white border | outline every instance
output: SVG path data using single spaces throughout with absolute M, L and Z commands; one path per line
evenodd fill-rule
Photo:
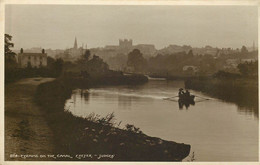
M 68 161 L 70 162 L 60 161 L 59 162 L 51 161 L 4 161 L 4 84 L 4 30 L 4 23 L 5 19 L 4 15 L 5 13 L 4 8 L 5 4 L 50 4 L 55 5 L 53 4 L 62 5 L 64 4 L 69 5 L 231 5 L 254 6 L 258 6 L 258 39 L 260 35 L 259 33 L 260 21 L 259 12 L 260 0 L 228 0 L 230 1 L 222 0 L 181 0 L 160 0 L 162 1 L 156 0 L 141 0 L 137 1 L 137 0 L 132 1 L 128 0 L 87 0 L 73 0 L 75 1 L 69 0 L 0 0 L 0 39 L 1 37 L 0 44 L 1 47 L 0 52 L 1 55 L 0 60 L 0 68 L 1 66 L 0 73 L 0 92 L 1 90 L 0 99 L 0 107 L 1 111 L 0 126 L 0 147 L 1 145 L 0 154 L 0 165 L 3 164 L 9 165 L 18 164 L 28 165 L 35 164 L 43 164 L 41 165 L 50 164 L 86 164 L 90 165 L 94 164 L 106 164 L 104 165 L 111 164 L 123 164 L 127 165 L 131 164 L 138 164 L 136 165 L 145 164 L 153 165 L 162 164 L 182 164 L 209 165 L 207 164 L 216 165 L 230 164 L 233 165 L 258 165 L 260 164 L 259 160 L 258 162 L 90 162 L 80 162 Z M 260 47 L 260 42 L 258 42 L 258 47 Z M 260 74 L 260 67 L 258 67 L 259 71 Z M 258 75 L 259 81 L 260 83 L 260 79 Z M 260 149 L 260 143 L 259 146 Z

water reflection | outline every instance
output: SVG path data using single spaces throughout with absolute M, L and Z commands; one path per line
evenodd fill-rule
M 184 105 L 187 110 L 190 106 L 191 105 L 195 106 L 193 105 L 195 105 L 195 101 L 184 101 L 180 99 L 178 100 L 179 110 L 182 110 Z
M 82 100 L 83 98 L 86 104 L 89 100 L 89 91 L 88 90 L 80 89 L 80 96 Z
M 215 97 L 220 99 L 225 102 L 235 103 L 238 107 L 238 113 L 245 112 L 246 114 L 250 114 L 248 113 L 251 112 L 258 118 L 259 109 L 258 104 L 259 99 L 258 98 L 258 86 L 253 86 L 255 87 L 240 88 L 236 88 L 236 90 L 235 90 L 232 88 L 218 89 L 217 92 L 209 92 L 210 94 L 211 95 Z
M 130 100 L 128 96 L 124 96 L 120 95 L 118 97 L 118 107 L 121 108 L 130 109 L 132 104 L 132 100 L 130 97 Z
M 237 110 L 239 114 L 248 116 L 252 116 L 253 115 L 258 118 L 258 112 L 259 112 L 257 108 L 248 108 L 241 106 L 238 105 Z
M 258 119 L 254 116 L 256 111 L 247 107 L 242 107 L 230 102 L 225 102 L 219 99 L 214 98 L 197 91 L 191 91 L 192 95 L 201 96 L 201 98 L 195 96 L 195 102 L 178 102 L 178 100 L 167 100 L 164 98 L 171 98 L 178 94 L 178 89 L 184 85 L 183 82 L 160 82 L 149 82 L 143 86 L 130 86 L 110 87 L 91 89 L 87 91 L 77 90 L 73 94 L 71 98 L 67 100 L 66 106 L 72 108 L 68 109 L 75 115 L 85 117 L 92 113 L 97 114 L 101 116 L 105 116 L 110 113 L 114 112 L 117 122 L 122 121 L 122 127 L 126 124 L 133 124 L 145 133 L 151 136 L 159 137 L 166 140 L 172 140 L 177 142 L 191 144 L 192 148 L 191 152 L 196 151 L 196 161 L 251 161 L 258 160 Z M 71 106 L 72 102 L 75 106 Z

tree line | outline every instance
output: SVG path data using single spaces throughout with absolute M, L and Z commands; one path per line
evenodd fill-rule
M 130 67 L 132 72 L 144 73 L 152 75 L 163 76 L 186 76 L 184 75 L 193 76 L 208 76 L 213 75 L 219 71 L 226 72 L 235 73 L 240 74 L 245 77 L 256 76 L 257 72 L 258 61 L 252 62 L 242 62 L 235 67 L 225 68 L 227 65 L 227 60 L 231 59 L 232 60 L 238 60 L 237 62 L 243 59 L 255 59 L 257 56 L 257 51 L 249 52 L 248 51 L 244 45 L 240 52 L 224 55 L 220 55 L 219 57 L 215 57 L 209 54 L 196 56 L 193 53 L 191 49 L 188 53 L 184 52 L 180 52 L 172 54 L 165 54 L 167 55 L 158 54 L 157 56 L 146 59 L 144 58 L 142 53 L 137 49 L 135 49 L 128 54 L 127 66 Z

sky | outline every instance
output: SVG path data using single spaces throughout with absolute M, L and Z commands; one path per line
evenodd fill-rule
M 63 49 L 73 47 L 75 37 L 77 37 L 78 45 L 87 44 L 88 48 L 99 47 L 103 47 L 106 45 L 118 45 L 118 39 L 133 39 L 133 44 L 154 44 L 158 50 L 171 44 L 182 45 L 190 45 L 193 47 L 203 47 L 207 45 L 220 48 L 224 47 L 241 48 L 242 45 L 251 46 L 258 41 L 258 18 L 257 7 L 253 6 L 157 6 L 129 6 L 107 5 L 6 5 L 5 12 L 5 32 L 13 36 L 12 40 L 15 45 L 14 49 L 38 47 L 57 49 Z

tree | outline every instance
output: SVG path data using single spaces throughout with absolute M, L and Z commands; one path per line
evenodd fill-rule
M 84 59 L 88 61 L 91 55 L 90 50 L 86 50 L 83 56 Z
M 244 46 L 242 46 L 241 51 L 242 54 L 247 54 L 248 52 L 247 48 Z
M 91 54 L 90 50 L 86 50 L 84 54 L 80 56 L 82 57 L 80 58 L 75 62 L 81 65 L 83 65 L 87 63 L 88 62 L 91 55 Z
M 88 73 L 92 75 L 100 75 L 107 72 L 109 69 L 109 68 L 108 64 L 103 61 L 104 60 L 99 57 L 100 56 L 93 55 L 93 58 L 87 62 L 87 65 L 86 65 Z
M 241 63 L 236 67 L 238 68 L 240 73 L 244 76 L 257 76 L 258 70 L 258 62 L 256 61 L 257 62 L 253 62 L 247 63 L 249 62 Z
M 15 55 L 16 55 L 10 48 L 14 47 L 14 44 L 10 41 L 12 40 L 12 36 L 8 34 L 5 34 L 5 67 L 7 68 L 11 68 L 16 67 L 17 63 L 16 62 Z
M 63 69 L 63 63 L 64 63 L 62 59 L 58 58 L 60 59 L 56 59 L 53 65 L 53 72 L 55 76 L 58 76 L 62 73 Z
M 188 57 L 193 57 L 193 51 L 191 50 L 189 50 L 188 55 Z
M 147 62 L 144 58 L 141 52 L 139 51 L 141 50 L 135 49 L 133 51 L 128 54 L 128 56 L 127 65 L 134 68 L 135 71 L 139 72 L 143 72 L 147 64 Z
M 15 55 L 14 51 L 13 53 L 12 50 L 9 48 L 14 47 L 14 45 L 12 42 L 11 44 L 12 36 L 8 34 L 5 34 L 5 57 L 14 57 Z
M 50 67 L 48 68 L 54 67 L 55 59 L 49 56 L 47 58 L 47 67 Z

